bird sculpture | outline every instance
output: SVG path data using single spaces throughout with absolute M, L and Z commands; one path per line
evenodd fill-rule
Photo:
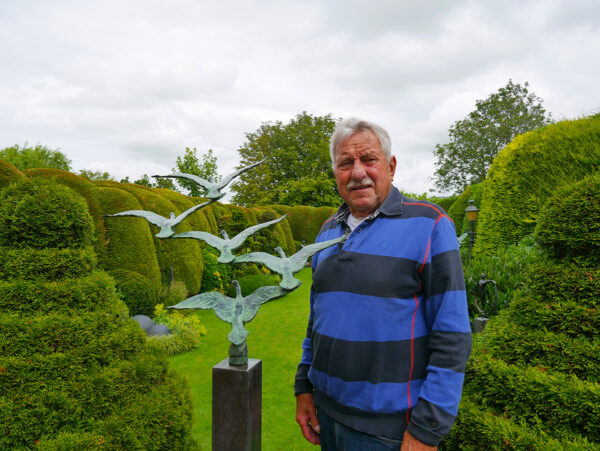
M 140 210 L 131 210 L 109 215 L 103 215 L 110 217 L 125 216 L 140 217 L 145 219 L 150 223 L 160 228 L 160 231 L 154 236 L 161 238 L 168 238 L 174 235 L 176 227 L 188 216 L 192 213 L 210 204 L 215 201 L 212 200 L 196 205 L 190 208 L 179 215 L 175 216 L 174 212 L 170 212 L 169 219 L 150 211 Z
M 234 263 L 243 263 L 250 262 L 259 263 L 264 265 L 271 270 L 276 272 L 282 276 L 282 279 L 279 286 L 287 290 L 292 290 L 296 288 L 301 284 L 300 280 L 296 279 L 293 275 L 303 269 L 308 259 L 313 255 L 320 251 L 345 240 L 348 235 L 342 235 L 341 237 L 309 245 L 302 248 L 296 253 L 290 257 L 286 257 L 286 255 L 281 247 L 277 247 L 276 251 L 280 254 L 280 258 L 267 253 L 261 252 L 257 252 L 249 253 L 235 257 Z
M 182 178 L 190 180 L 199 185 L 207 191 L 203 197 L 214 200 L 215 201 L 221 198 L 226 194 L 220 191 L 227 186 L 232 180 L 244 172 L 257 166 L 264 162 L 264 159 L 258 162 L 242 168 L 230 174 L 217 183 L 211 176 L 207 180 L 198 176 L 179 172 L 168 175 L 153 175 L 153 177 L 161 177 Z
M 240 247 L 249 236 L 262 229 L 277 223 L 286 217 L 285 215 L 277 219 L 252 226 L 246 229 L 230 239 L 225 229 L 221 231 L 222 239 L 216 236 L 207 232 L 199 231 L 189 231 L 173 235 L 172 238 L 190 238 L 204 241 L 212 247 L 216 249 L 220 252 L 217 262 L 222 263 L 229 263 L 233 261 L 235 257 L 231 252 Z
M 236 298 L 231 298 L 217 291 L 205 292 L 191 297 L 173 306 L 167 307 L 174 309 L 213 309 L 218 318 L 232 326 L 228 338 L 232 345 L 230 349 L 230 363 L 239 365 L 247 363 L 247 349 L 245 341 L 250 332 L 243 326 L 256 316 L 260 305 L 287 294 L 289 292 L 279 286 L 262 286 L 249 295 L 243 298 L 239 283 L 234 279 L 233 284 L 236 290 Z M 231 361 L 233 356 L 235 360 Z

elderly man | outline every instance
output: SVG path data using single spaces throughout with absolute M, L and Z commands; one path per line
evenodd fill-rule
M 312 258 L 313 278 L 308 327 L 295 383 L 297 403 L 296 419 L 307 441 L 328 450 L 432 450 L 450 429 L 458 410 L 466 362 L 472 346 L 463 275 L 453 223 L 443 210 L 435 204 L 405 198 L 392 184 L 396 166 L 388 133 L 378 125 L 352 118 L 338 123 L 331 140 L 331 156 L 338 189 L 344 202 L 336 214 L 324 224 L 316 241 L 332 239 L 351 231 L 345 243 L 325 249 Z

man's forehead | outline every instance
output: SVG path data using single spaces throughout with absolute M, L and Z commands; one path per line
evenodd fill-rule
M 337 152 L 337 156 L 345 156 L 354 155 L 358 156 L 366 154 L 376 153 L 381 152 L 380 148 L 376 144 L 370 143 L 356 143 L 347 145 L 345 144 L 339 147 Z

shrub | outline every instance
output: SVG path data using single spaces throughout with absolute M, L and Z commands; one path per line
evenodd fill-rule
M 491 254 L 496 253 L 532 233 L 536 225 L 538 213 L 549 197 L 553 196 L 560 186 L 572 184 L 597 170 L 600 157 L 600 114 L 583 119 L 564 121 L 518 136 L 505 148 L 499 152 L 493 163 L 483 184 L 483 192 L 478 223 L 478 238 L 475 244 L 475 253 Z
M 24 177 L 24 175 L 19 169 L 9 162 L 4 160 L 0 159 L 0 188 L 4 187 L 8 185 L 13 182 L 15 182 L 19 179 Z
M 172 281 L 167 287 L 163 287 L 160 295 L 161 303 L 166 306 L 170 306 L 178 303 L 188 298 L 188 291 L 184 283 L 179 281 Z
M 268 286 L 279 285 L 280 281 L 279 277 L 275 275 L 261 274 L 249 274 L 243 276 L 238 279 L 239 284 L 240 284 L 243 296 L 247 296 L 253 293 L 257 289 L 263 286 Z
M 555 260 L 568 260 L 586 266 L 597 266 L 600 261 L 600 174 L 593 174 L 576 183 L 563 187 L 548 201 L 538 219 L 535 235 L 537 241 Z
M 54 180 L 34 179 L 21 179 L 0 192 L 0 246 L 8 246 L 20 248 L 29 247 L 38 249 L 46 247 L 60 248 L 71 247 L 83 247 L 91 245 L 94 230 L 92 220 L 88 212 L 86 203 L 79 195 L 69 188 L 58 184 Z
M 169 355 L 173 355 L 190 350 L 198 346 L 199 338 L 207 333 L 206 327 L 200 323 L 200 315 L 196 312 L 189 313 L 186 315 L 179 311 L 166 310 L 162 304 L 158 304 L 155 309 L 154 316 L 155 323 L 166 325 L 173 332 L 169 335 L 148 337 L 149 344 L 154 348 L 159 350 Z
M 222 293 L 227 293 L 230 289 L 234 270 L 231 265 L 219 264 L 217 261 L 217 256 L 211 248 L 207 248 L 201 250 L 204 263 L 204 270 L 202 282 L 202 292 L 213 291 L 218 291 Z
M 152 284 L 143 276 L 136 271 L 124 270 L 113 270 L 108 273 L 114 278 L 116 288 L 121 298 L 128 308 L 130 316 L 141 315 L 151 315 L 155 306 L 158 302 L 158 292 L 156 287 Z
M 470 230 L 469 222 L 466 218 L 465 210 L 469 204 L 469 200 L 473 198 L 474 204 L 478 209 L 481 205 L 482 189 L 482 184 L 477 184 L 467 187 L 463 193 L 459 196 L 455 200 L 448 209 L 445 209 L 455 225 L 457 237 Z

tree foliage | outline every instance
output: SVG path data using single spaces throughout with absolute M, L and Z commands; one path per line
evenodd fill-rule
M 78 175 L 84 178 L 89 181 L 105 181 L 114 180 L 112 175 L 105 171 L 104 172 L 100 171 L 84 169 L 81 169 L 78 173 Z
M 65 154 L 56 149 L 51 149 L 45 146 L 38 144 L 32 147 L 26 142 L 22 147 L 16 144 L 12 146 L 0 150 L 0 158 L 9 162 L 22 171 L 26 169 L 35 168 L 52 168 L 61 169 L 67 171 L 71 171 L 71 160 L 68 159 Z
M 476 100 L 476 108 L 465 119 L 455 122 L 449 129 L 450 142 L 436 145 L 434 153 L 436 158 L 435 185 L 443 191 L 454 190 L 461 193 L 469 185 L 483 181 L 492 162 L 500 150 L 513 140 L 515 136 L 533 130 L 551 122 L 551 114 L 546 115 L 546 111 L 542 105 L 543 100 L 528 90 L 528 81 L 524 85 L 514 84 L 511 79 L 507 84 L 484 100 Z
M 262 123 L 255 132 L 246 134 L 246 141 L 238 150 L 241 157 L 240 168 L 265 159 L 264 163 L 241 175 L 232 186 L 234 203 L 247 206 L 276 204 L 291 205 L 328 206 L 338 205 L 340 201 L 332 171 L 329 153 L 329 140 L 335 126 L 335 121 L 330 115 L 322 116 L 314 116 L 302 111 L 286 125 L 279 121 Z
M 178 156 L 176 160 L 176 169 L 173 169 L 174 172 L 180 172 L 195 175 L 207 180 L 211 178 L 218 182 L 221 178 L 217 172 L 217 159 L 211 148 L 206 153 L 202 154 L 201 159 L 198 157 L 196 148 L 191 149 L 187 146 L 183 156 Z M 205 190 L 192 181 L 184 179 L 177 179 L 177 184 L 188 191 L 190 196 L 201 196 L 205 194 Z

